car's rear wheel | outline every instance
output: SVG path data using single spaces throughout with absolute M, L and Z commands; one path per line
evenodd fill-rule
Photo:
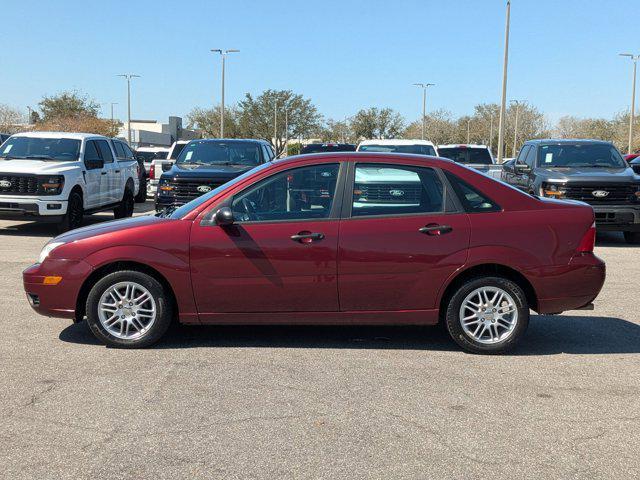
M 130 188 L 127 187 L 125 190 L 122 201 L 120 203 L 114 210 L 114 218 L 118 219 L 121 218 L 131 217 L 133 215 L 135 203 L 133 194 Z
M 631 244 L 640 244 L 640 232 L 638 232 L 624 231 L 624 236 L 626 243 Z
M 58 233 L 62 233 L 82 226 L 84 214 L 83 201 L 81 194 L 74 190 L 69 197 L 67 207 L 67 211 L 60 222 L 57 226 Z
M 86 312 L 88 324 L 93 334 L 101 341 L 109 346 L 129 348 L 140 348 L 155 344 L 164 334 L 172 321 L 173 305 L 169 296 L 160 282 L 150 275 L 136 271 L 118 271 L 105 276 L 92 287 L 86 300 Z
M 514 347 L 525 333 L 529 320 L 529 306 L 524 292 L 520 286 L 511 280 L 501 277 L 475 277 L 464 282 L 449 299 L 445 316 L 446 328 L 455 342 L 468 352 L 493 354 L 505 352 Z
M 146 201 L 147 195 L 147 181 L 146 176 L 143 175 L 140 179 L 139 189 L 138 193 L 135 197 L 135 202 L 138 203 L 143 203 Z

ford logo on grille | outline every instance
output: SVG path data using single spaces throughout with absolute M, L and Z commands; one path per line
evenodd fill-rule
M 207 185 L 201 185 L 197 187 L 197 191 L 203 193 L 209 192 L 211 189 L 211 187 Z
M 0 180 L 0 188 L 7 188 L 11 187 L 12 183 L 10 181 L 6 180 Z
M 609 194 L 609 192 L 604 190 L 594 190 L 593 192 L 592 190 L 592 195 L 597 198 L 603 198 L 608 196 Z
M 398 197 L 404 196 L 405 192 L 403 190 L 397 189 L 393 189 L 389 191 L 389 193 L 391 196 Z

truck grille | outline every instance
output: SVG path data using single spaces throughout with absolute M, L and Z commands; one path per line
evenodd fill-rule
M 163 184 L 174 188 L 169 191 L 162 191 L 161 193 L 163 197 L 169 197 L 174 199 L 180 203 L 186 203 L 208 192 L 206 191 L 199 191 L 198 188 L 205 186 L 210 188 L 211 190 L 221 185 L 226 182 L 221 180 L 217 181 L 197 181 L 190 180 L 186 181 L 176 180 L 170 180 Z
M 588 184 L 570 184 L 566 185 L 566 198 L 578 200 L 591 204 L 633 203 L 638 203 L 635 194 L 637 190 L 637 185 L 618 185 Z M 592 192 L 607 192 L 606 196 L 598 197 Z
M 355 184 L 354 200 L 361 202 L 382 202 L 409 204 L 419 204 L 421 200 L 421 193 L 422 187 L 420 183 L 413 184 Z
M 34 175 L 24 175 L 6 174 L 0 173 L 0 194 L 23 195 L 36 195 L 39 189 L 38 184 L 38 178 Z

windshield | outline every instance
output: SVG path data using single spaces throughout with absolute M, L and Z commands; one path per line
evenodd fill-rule
M 384 145 L 369 144 L 365 145 L 361 145 L 358 150 L 365 152 L 386 152 L 399 153 L 414 154 L 436 156 L 435 150 L 432 146 L 428 145 Z
M 0 153 L 0 158 L 5 159 L 30 159 L 60 161 L 66 161 L 77 160 L 79 156 L 81 141 L 76 139 L 60 138 L 52 138 L 22 137 L 18 136 L 9 138 L 2 146 Z
M 224 190 L 241 181 L 261 170 L 272 166 L 272 162 L 267 162 L 256 167 L 248 171 L 224 184 L 217 187 L 205 194 L 199 197 L 176 209 L 162 212 L 157 215 L 162 217 L 166 216 L 173 219 L 180 219 L 194 209 L 205 203 L 215 196 L 219 194 Z
M 193 141 L 186 145 L 180 154 L 177 160 L 177 164 L 182 165 L 234 165 L 255 166 L 261 163 L 260 149 L 260 145 L 254 142 L 214 141 L 206 140 L 208 141 Z
M 157 152 L 143 151 L 137 151 L 136 156 L 146 162 L 150 162 L 155 159 L 166 159 L 168 154 L 168 152 L 164 151 Z
M 625 168 L 627 165 L 620 154 L 614 146 L 607 144 L 558 144 L 556 145 L 542 145 L 539 150 L 538 157 L 538 166 L 543 167 L 553 167 L 576 168 L 580 167 L 595 168 Z
M 440 147 L 438 150 L 440 157 L 448 158 L 458 163 L 491 165 L 493 162 L 490 154 L 487 148 L 461 147 L 456 147 L 446 148 Z

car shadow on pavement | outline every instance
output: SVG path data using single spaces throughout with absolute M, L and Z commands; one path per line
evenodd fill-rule
M 628 244 L 625 240 L 622 232 L 604 231 L 599 231 L 596 236 L 596 247 L 604 247 L 627 248 L 638 248 L 638 245 Z M 597 249 L 596 252 L 597 255 Z
M 188 326 L 176 324 L 171 327 L 164 339 L 153 348 L 162 349 L 176 349 L 201 347 L 224 348 L 311 348 L 378 349 L 451 351 L 460 350 L 442 327 L 386 326 L 369 327 L 365 326 Z M 640 325 L 619 318 L 583 316 L 543 316 L 533 315 L 527 332 L 520 345 L 508 354 L 517 356 L 528 355 L 551 355 L 563 353 L 580 354 L 607 354 L 640 353 Z M 86 326 L 86 321 L 66 327 L 59 335 L 60 340 L 76 344 L 100 345 Z

